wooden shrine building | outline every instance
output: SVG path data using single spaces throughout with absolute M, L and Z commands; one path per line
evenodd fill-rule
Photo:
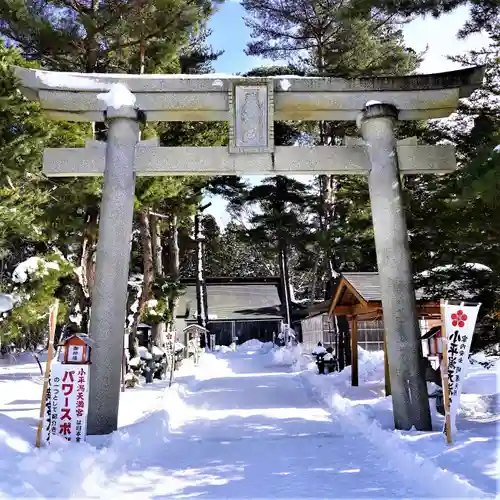
M 329 309 L 329 316 L 346 316 L 350 322 L 351 328 L 352 386 L 358 386 L 358 322 L 383 321 L 383 312 L 379 273 L 375 272 L 355 272 L 342 274 L 337 284 Z M 425 322 L 425 330 L 440 323 L 440 302 L 424 300 L 422 291 L 417 289 L 416 294 L 418 315 L 420 320 Z M 386 396 L 390 394 L 390 385 L 386 344 L 387 340 L 385 334 L 383 335 L 385 383 Z

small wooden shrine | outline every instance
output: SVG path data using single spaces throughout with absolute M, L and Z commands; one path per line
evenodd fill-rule
M 329 311 L 330 316 L 347 316 L 351 324 L 352 386 L 358 386 L 358 351 L 357 324 L 360 320 L 364 321 L 379 320 L 383 319 L 382 294 L 381 294 L 379 274 L 375 272 L 361 272 L 357 273 L 345 273 L 341 276 L 330 304 Z M 429 326 L 440 325 L 441 319 L 439 302 L 425 300 L 421 291 L 417 290 L 416 295 L 419 318 L 427 321 Z M 385 386 L 386 395 L 391 394 L 387 355 L 387 340 L 384 334 L 384 352 Z

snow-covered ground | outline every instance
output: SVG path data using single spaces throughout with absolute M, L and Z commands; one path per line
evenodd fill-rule
M 48 448 L 34 449 L 35 431 L 42 385 L 38 365 L 26 354 L 19 356 L 16 364 L 0 363 L 0 498 L 245 498 L 252 499 L 275 498 L 495 498 L 500 471 L 497 455 L 499 413 L 496 381 L 498 363 L 487 370 L 480 365 L 471 366 L 462 397 L 462 411 L 457 422 L 458 432 L 453 445 L 447 446 L 441 433 L 442 417 L 434 412 L 435 432 L 393 432 L 390 398 L 383 397 L 383 365 L 380 353 L 360 352 L 360 387 L 349 386 L 350 371 L 320 377 L 298 348 L 276 349 L 272 345 L 251 341 L 235 350 L 224 348 L 212 354 L 204 354 L 197 368 L 188 363 L 180 369 L 172 388 L 162 381 L 122 393 L 118 431 L 110 436 L 90 439 L 86 444 L 74 444 L 61 441 Z

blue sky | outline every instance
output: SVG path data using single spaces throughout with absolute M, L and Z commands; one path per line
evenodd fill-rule
M 488 38 L 484 35 L 475 35 L 463 40 L 458 40 L 455 35 L 465 22 L 468 16 L 468 11 L 466 7 L 462 7 L 436 20 L 429 16 L 417 19 L 404 27 L 404 34 L 407 45 L 420 52 L 428 48 L 426 56 L 418 72 L 425 73 L 435 73 L 458 69 L 456 64 L 446 59 L 446 56 L 460 54 L 472 49 L 482 47 L 488 43 Z M 214 49 L 225 51 L 214 64 L 215 71 L 222 73 L 243 73 L 255 67 L 271 63 L 260 58 L 246 56 L 244 52 L 247 43 L 250 39 L 250 31 L 245 25 L 243 18 L 245 14 L 244 10 L 238 2 L 230 1 L 222 5 L 209 23 L 212 33 L 210 41 Z M 222 199 L 216 198 L 211 200 L 213 204 L 207 211 L 216 217 L 219 223 L 225 225 L 228 221 L 228 215 L 225 210 L 225 204 Z M 259 179 L 255 176 L 248 179 L 254 182 Z

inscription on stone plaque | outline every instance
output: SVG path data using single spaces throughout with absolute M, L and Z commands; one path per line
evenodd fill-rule
M 235 88 L 235 146 L 240 147 L 267 147 L 267 88 L 262 86 L 247 87 L 239 86 Z
M 230 141 L 230 151 L 235 153 L 268 152 L 272 149 L 272 133 L 270 133 L 273 123 L 270 119 L 270 106 L 273 102 L 270 98 L 270 94 L 272 90 L 268 84 L 252 85 L 242 85 L 236 84 L 232 91 L 232 117 L 230 130 L 231 134 Z

